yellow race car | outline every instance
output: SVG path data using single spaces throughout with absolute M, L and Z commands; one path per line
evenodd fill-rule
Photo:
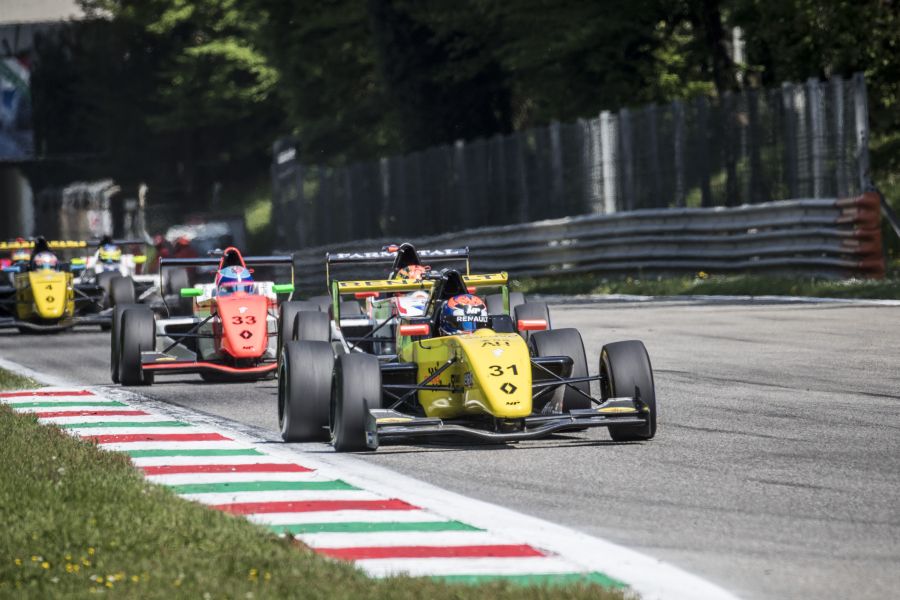
M 104 291 L 96 285 L 75 285 L 73 271 L 79 271 L 81 265 L 76 261 L 64 262 L 57 257 L 56 252 L 62 250 L 77 250 L 85 247 L 85 242 L 69 241 L 59 241 L 49 242 L 41 237 L 34 241 L 0 242 L 0 250 L 31 249 L 31 254 L 27 260 L 20 260 L 3 268 L 3 272 L 12 277 L 6 285 L 0 285 L 0 328 L 17 328 L 21 332 L 41 332 L 60 331 L 79 325 L 94 325 L 107 326 L 111 320 L 110 311 L 103 312 L 100 303 Z
M 286 442 L 331 441 L 337 451 L 375 450 L 382 442 L 442 436 L 455 436 L 502 442 L 541 438 L 560 431 L 578 431 L 593 427 L 607 427 L 614 441 L 650 440 L 656 433 L 656 402 L 652 369 L 644 344 L 634 340 L 607 344 L 602 348 L 598 375 L 589 375 L 584 348 L 579 332 L 574 329 L 549 329 L 546 319 L 519 319 L 516 323 L 509 314 L 509 293 L 506 273 L 464 276 L 455 270 L 429 273 L 422 281 L 402 280 L 332 281 L 331 335 L 304 337 L 304 332 L 317 331 L 300 323 L 308 314 L 301 313 L 294 328 L 295 340 L 285 343 L 279 373 L 278 411 L 282 437 Z M 396 329 L 396 356 L 370 355 L 346 340 L 341 333 L 341 297 L 346 295 L 406 293 L 415 290 L 428 290 L 429 298 L 424 315 L 401 317 Z M 503 314 L 490 314 L 477 292 L 499 287 L 505 305 Z M 592 381 L 600 393 L 591 394 Z

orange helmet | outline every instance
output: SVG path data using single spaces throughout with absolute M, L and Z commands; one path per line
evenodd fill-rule
M 419 265 L 409 265 L 398 270 L 395 277 L 401 279 L 406 279 L 414 281 L 419 281 L 424 277 L 425 273 L 429 271 L 430 267 Z

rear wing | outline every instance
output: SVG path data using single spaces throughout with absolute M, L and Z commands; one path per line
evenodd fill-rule
M 213 257 L 203 258 L 200 257 L 196 258 L 159 258 L 160 288 L 164 290 L 162 276 L 163 270 L 167 268 L 179 268 L 206 267 L 210 266 L 214 267 L 218 267 L 221 261 L 221 257 Z M 293 292 L 294 282 L 294 264 L 293 257 L 289 255 L 274 255 L 270 256 L 246 256 L 242 257 L 247 268 L 258 267 L 283 266 L 290 267 L 291 280 L 290 281 L 290 288 Z
M 198 258 L 159 258 L 159 264 L 160 268 L 219 266 L 222 257 Z M 243 256 L 244 263 L 249 267 L 258 266 L 289 266 L 293 267 L 293 257 L 289 255 L 279 255 L 275 256 Z
M 327 287 L 330 289 L 332 284 L 331 269 L 332 265 L 363 264 L 392 264 L 396 256 L 398 245 L 385 246 L 381 251 L 325 253 Z M 466 273 L 470 274 L 470 254 L 468 246 L 459 248 L 433 249 L 415 250 L 419 257 L 431 264 L 464 260 L 466 265 Z
M 47 242 L 50 249 L 78 249 L 88 247 L 88 242 L 73 240 L 53 240 Z M 17 240 L 15 241 L 0 241 L 0 251 L 9 250 L 30 249 L 35 246 L 35 240 Z
M 386 280 L 371 280 L 337 281 L 332 282 L 332 299 L 334 319 L 336 323 L 340 324 L 340 296 L 354 294 L 358 297 L 373 296 L 381 292 L 392 293 L 405 292 L 421 290 L 429 290 L 434 287 L 436 281 L 427 279 L 417 281 L 402 279 Z M 509 276 L 505 271 L 500 273 L 473 275 L 464 275 L 462 278 L 467 287 L 474 289 L 491 288 L 501 287 L 505 302 L 508 294 L 507 286 Z

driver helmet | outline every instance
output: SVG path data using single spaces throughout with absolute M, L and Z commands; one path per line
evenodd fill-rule
M 26 249 L 17 249 L 12 252 L 10 259 L 12 263 L 22 262 L 26 262 L 30 260 L 31 256 L 30 250 Z
M 220 270 L 217 291 L 217 296 L 224 296 L 239 292 L 252 293 L 254 289 L 254 284 L 252 276 L 250 272 L 246 267 L 240 266 L 229 266 Z
M 38 270 L 55 270 L 58 265 L 58 258 L 51 252 L 39 252 L 34 256 L 33 261 L 34 268 Z
M 461 294 L 447 300 L 441 310 L 439 321 L 439 332 L 443 335 L 452 335 L 466 333 L 472 333 L 478 329 L 488 327 L 488 310 L 483 300 L 479 297 L 472 294 Z
M 413 281 L 421 281 L 426 273 L 430 270 L 430 267 L 422 265 L 413 265 L 409 265 L 398 270 L 394 278 L 405 279 Z
M 120 262 L 122 257 L 122 251 L 117 245 L 111 244 L 104 244 L 100 249 L 98 258 L 101 263 L 111 264 Z

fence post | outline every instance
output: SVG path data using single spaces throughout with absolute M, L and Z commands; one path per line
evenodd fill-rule
M 671 103 L 671 107 L 673 116 L 674 133 L 673 158 L 675 187 L 674 192 L 675 206 L 681 208 L 685 206 L 686 195 L 684 154 L 685 148 L 684 121 L 684 107 L 682 101 L 676 100 Z
M 638 202 L 638 207 L 643 208 L 657 208 L 667 206 L 668 202 L 662 202 L 662 190 L 663 186 L 661 168 L 659 154 L 659 142 L 657 112 L 659 107 L 655 104 L 650 104 L 645 107 L 644 114 L 647 120 L 647 124 L 649 135 L 649 163 L 652 170 L 651 179 L 651 183 L 652 197 L 649 203 L 645 202 Z
M 784 137 L 784 158 L 783 162 L 788 191 L 788 197 L 798 197 L 797 167 L 798 153 L 796 133 L 796 115 L 794 105 L 794 99 L 793 84 L 785 81 L 782 85 L 782 98 Z
M 830 82 L 834 116 L 834 144 L 835 176 L 836 196 L 845 198 L 848 194 L 848 173 L 846 161 L 846 140 L 845 121 L 844 82 L 841 76 L 834 76 Z
M 551 170 L 551 180 L 550 193 L 552 206 L 550 212 L 552 214 L 558 211 L 563 199 L 563 162 L 561 138 L 561 127 L 559 121 L 552 121 L 549 127 Z
M 825 193 L 824 186 L 824 177 L 823 160 L 825 136 L 825 127 L 822 102 L 821 83 L 815 78 L 808 78 L 807 83 L 807 99 L 810 112 L 812 180 L 813 197 L 818 198 L 824 197 Z
M 869 155 L 868 146 L 869 132 L 867 91 L 865 79 L 863 73 L 856 73 L 853 77 L 855 120 L 857 151 L 857 165 L 859 181 L 859 193 L 865 192 L 871 185 L 869 169 Z
M 629 109 L 625 108 L 619 112 L 619 121 L 620 145 L 621 155 L 620 159 L 622 178 L 622 194 L 624 207 L 626 211 L 634 210 L 634 159 L 632 133 L 631 113 Z
M 617 150 L 618 146 L 614 116 L 608 111 L 603 111 L 600 115 L 601 168 L 602 172 L 604 208 L 604 213 L 611 214 L 616 212 L 618 203 L 617 192 L 617 175 L 619 163 Z
M 708 207 L 712 205 L 712 198 L 710 186 L 709 141 L 709 124 L 708 120 L 709 112 L 709 103 L 708 99 L 702 96 L 698 96 L 695 100 L 697 112 L 697 126 L 699 141 L 696 147 L 699 179 L 701 194 L 701 207 Z
M 525 150 L 523 147 L 523 141 L 524 135 L 515 135 L 512 139 L 515 145 L 515 157 L 517 165 L 517 181 L 519 189 L 519 196 L 518 219 L 521 223 L 528 222 L 530 214 L 530 193 L 527 176 L 525 156 Z

